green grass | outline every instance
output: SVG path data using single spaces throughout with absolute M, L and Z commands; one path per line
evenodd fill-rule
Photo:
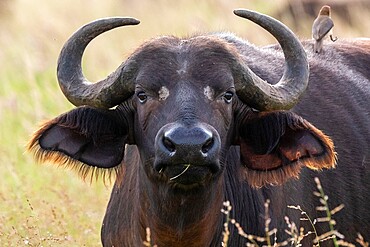
M 25 153 L 25 146 L 29 138 L 41 122 L 54 117 L 74 107 L 67 101 L 59 90 L 55 76 L 57 57 L 64 42 L 78 27 L 94 19 L 109 16 L 133 16 L 143 21 L 138 27 L 129 27 L 105 34 L 93 41 L 86 52 L 84 61 L 85 73 L 93 81 L 104 77 L 116 68 L 133 49 L 149 38 L 164 34 L 184 36 L 194 33 L 223 30 L 235 32 L 257 44 L 265 44 L 274 42 L 273 38 L 255 25 L 234 16 L 232 10 L 240 7 L 249 8 L 268 13 L 281 3 L 272 0 L 260 1 L 229 1 L 165 0 L 153 1 L 149 0 L 137 1 L 101 1 L 83 0 L 79 1 L 3 0 L 0 5 L 0 177 L 0 246 L 100 246 L 100 227 L 110 192 L 110 184 L 106 187 L 100 182 L 96 182 L 91 185 L 82 182 L 74 172 L 59 169 L 51 165 L 37 165 L 30 154 Z M 350 30 L 352 35 L 364 35 L 354 29 Z M 310 37 L 310 33 L 301 33 L 300 37 Z
M 109 194 L 109 189 L 98 183 L 91 186 L 82 182 L 74 173 L 43 165 L 36 165 L 31 155 L 25 153 L 25 145 L 31 134 L 41 120 L 54 116 L 72 107 L 63 98 L 57 90 L 57 85 L 54 78 L 54 72 L 50 69 L 31 75 L 26 75 L 21 71 L 2 75 L 0 97 L 1 108 L 0 115 L 0 141 L 0 178 L 0 246 L 19 246 L 27 244 L 31 246 L 99 246 L 99 230 L 104 210 Z

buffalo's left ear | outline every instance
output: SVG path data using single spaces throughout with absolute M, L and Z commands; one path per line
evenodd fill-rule
M 124 155 L 125 144 L 128 142 L 128 135 L 129 131 L 127 122 L 117 117 L 113 110 L 101 110 L 89 107 L 79 107 L 45 123 L 34 135 L 28 145 L 28 150 L 32 151 L 39 162 L 50 162 L 55 163 L 60 166 L 69 167 L 77 171 L 84 178 L 90 178 L 116 170 L 121 163 Z
M 334 167 L 336 160 L 333 143 L 330 138 L 324 134 L 307 121 L 292 112 L 278 111 L 279 112 L 258 113 L 246 123 L 243 123 L 239 128 L 239 139 L 241 162 L 245 169 L 245 177 L 250 184 L 255 187 L 260 187 L 269 184 L 280 184 L 292 177 L 298 177 L 301 168 L 305 166 L 317 170 Z

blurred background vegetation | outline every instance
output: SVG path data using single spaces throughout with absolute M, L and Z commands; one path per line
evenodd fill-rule
M 97 80 L 104 77 L 112 71 L 142 42 L 156 36 L 168 34 L 180 36 L 186 36 L 193 33 L 220 31 L 234 32 L 259 46 L 276 42 L 272 37 L 257 26 L 233 15 L 232 10 L 236 8 L 248 8 L 274 16 L 288 25 L 302 39 L 310 39 L 312 22 L 320 8 L 325 3 L 331 5 L 335 24 L 334 34 L 340 38 L 365 36 L 370 37 L 370 0 L 329 0 L 325 2 L 320 0 L 217 0 L 210 1 L 192 0 L 136 0 L 108 0 L 104 1 L 92 0 L 47 0 L 0 0 L 0 246 L 100 246 L 100 227 L 110 192 L 111 185 L 104 186 L 102 182 L 85 183 L 73 172 L 60 169 L 50 165 L 37 165 L 30 154 L 25 153 L 25 146 L 31 134 L 41 122 L 54 117 L 73 108 L 60 92 L 57 83 L 55 73 L 58 54 L 64 42 L 78 27 L 95 19 L 110 16 L 131 16 L 142 20 L 139 26 L 123 28 L 100 36 L 89 45 L 84 57 L 84 72 L 90 80 Z

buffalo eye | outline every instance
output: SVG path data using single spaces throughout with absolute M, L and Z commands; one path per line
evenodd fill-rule
M 140 102 L 141 103 L 145 103 L 148 97 L 147 96 L 145 93 L 146 92 L 141 91 L 136 94 Z
M 234 95 L 234 93 L 230 91 L 227 91 L 223 96 L 224 99 L 226 103 L 231 103 L 232 99 Z

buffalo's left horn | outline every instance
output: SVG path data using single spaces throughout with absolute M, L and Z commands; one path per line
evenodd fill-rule
M 106 78 L 96 83 L 92 83 L 86 79 L 82 72 L 81 63 L 83 53 L 87 45 L 97 36 L 112 29 L 122 26 L 139 24 L 139 21 L 133 18 L 127 18 L 115 17 L 111 18 L 99 19 L 84 26 L 74 33 L 65 44 L 60 54 L 58 62 L 57 75 L 60 87 L 62 91 L 69 101 L 76 106 L 84 105 L 88 105 L 100 108 L 109 108 L 118 104 L 132 95 L 134 91 L 134 85 L 130 80 L 135 70 L 135 66 L 133 61 L 123 63 L 118 69 Z
M 300 42 L 289 28 L 280 22 L 271 17 L 249 10 L 240 9 L 234 11 L 235 15 L 251 20 L 265 29 L 275 37 L 281 46 L 284 53 L 286 64 L 284 74 L 278 83 L 274 85 L 268 83 L 259 77 L 250 70 L 247 65 L 241 64 L 240 73 L 240 82 L 236 82 L 235 86 L 239 98 L 248 105 L 262 111 L 275 110 L 287 110 L 291 108 L 298 102 L 300 97 L 308 86 L 309 68 L 306 54 Z

